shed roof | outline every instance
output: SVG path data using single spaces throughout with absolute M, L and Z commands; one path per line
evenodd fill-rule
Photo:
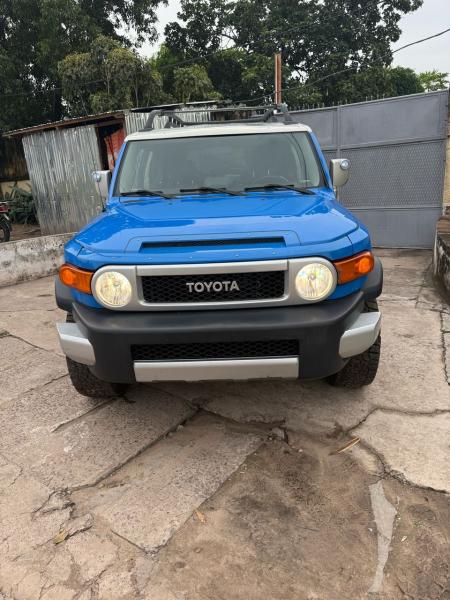
M 40 124 L 35 126 L 9 131 L 3 134 L 4 137 L 22 137 L 46 130 L 53 129 L 58 129 L 97 123 L 101 124 L 115 120 L 124 118 L 126 111 L 122 110 L 107 112 L 98 114 L 88 115 L 81 117 L 63 119 L 58 121 Z

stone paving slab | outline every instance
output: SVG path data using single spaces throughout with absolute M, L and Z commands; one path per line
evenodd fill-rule
M 15 311 L 17 312 L 35 310 L 53 310 L 56 308 L 54 296 L 54 277 L 46 277 L 18 284 L 12 287 L 0 287 L 0 314 L 4 311 L 10 312 Z
M 173 534 L 202 502 L 211 496 L 239 466 L 261 443 L 260 437 L 253 434 L 233 431 L 217 420 L 207 416 L 197 419 L 144 454 L 103 483 L 99 490 L 73 496 L 76 502 L 87 510 L 108 523 L 111 530 L 152 555 L 168 541 Z
M 4 311 L 0 312 L 0 327 L 7 331 L 12 335 L 17 337 L 33 345 L 63 356 L 56 329 L 56 322 L 64 322 L 66 317 L 64 312 L 58 309 L 47 309 L 45 310 L 14 311 L 8 312 Z
M 0 453 L 10 457 L 13 461 L 27 464 L 20 456 L 27 453 L 27 448 L 36 448 L 43 440 L 47 440 L 52 433 L 60 427 L 86 414 L 108 401 L 84 397 L 75 391 L 67 375 L 57 380 L 5 402 L 0 407 L 0 422 L 8 424 L 9 429 L 8 434 L 0 437 Z
M 0 405 L 12 398 L 16 398 L 53 380 L 65 375 L 67 371 L 65 358 L 43 350 L 35 348 L 21 340 L 10 336 L 0 337 L 0 363 L 2 367 L 2 379 L 0 391 Z
M 51 490 L 36 479 L 24 474 L 20 467 L 10 464 L 2 457 L 0 463 L 0 485 L 0 590 L 7 575 L 7 559 L 12 560 L 46 543 L 58 532 L 61 525 L 70 515 L 69 509 L 44 514 L 39 518 L 35 518 L 36 513 L 49 497 Z
M 119 399 L 87 414 L 84 418 L 75 420 L 51 433 L 23 439 L 22 444 L 14 443 L 3 449 L 4 456 L 15 461 L 28 472 L 52 489 L 65 488 L 75 488 L 92 485 L 125 463 L 189 417 L 193 411 L 184 401 L 155 390 L 150 396 L 146 388 L 142 387 L 130 395 L 131 402 Z
M 447 413 L 431 415 L 411 415 L 399 414 L 378 410 L 368 416 L 364 423 L 354 431 L 370 449 L 374 450 L 382 459 L 385 469 L 416 485 L 450 493 L 450 405 Z

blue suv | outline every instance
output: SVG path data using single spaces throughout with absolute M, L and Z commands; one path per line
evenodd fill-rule
M 274 378 L 327 379 L 333 385 L 354 388 L 372 383 L 377 372 L 380 352 L 380 315 L 376 299 L 382 291 L 382 265 L 373 255 L 368 230 L 336 200 L 335 189 L 347 181 L 349 164 L 346 159 L 333 159 L 329 171 L 316 137 L 307 126 L 294 122 L 285 107 L 251 108 L 208 110 L 208 122 L 185 121 L 185 112 L 152 109 L 145 129 L 126 138 L 113 175 L 106 171 L 96 172 L 96 179 L 107 200 L 105 211 L 70 240 L 65 247 L 65 260 L 56 282 L 57 305 L 67 312 L 67 321 L 57 325 L 71 380 L 78 392 L 91 397 L 122 394 L 127 384 L 138 382 L 224 380 Z M 166 123 L 165 128 L 153 128 L 157 118 Z

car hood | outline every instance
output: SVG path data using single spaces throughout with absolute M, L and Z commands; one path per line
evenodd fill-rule
M 222 194 L 202 194 L 178 197 L 170 200 L 159 198 L 128 198 L 129 202 L 113 200 L 108 210 L 79 232 L 75 239 L 81 246 L 84 254 L 114 255 L 116 261 L 122 256 L 126 262 L 137 254 L 143 262 L 173 262 L 240 260 L 246 257 L 250 260 L 260 259 L 261 251 L 255 259 L 247 251 L 263 245 L 269 258 L 291 255 L 294 247 L 298 256 L 302 255 L 301 248 L 317 245 L 332 247 L 335 241 L 344 238 L 347 246 L 352 245 L 347 236 L 361 226 L 355 217 L 338 203 L 329 188 L 323 188 L 316 191 L 314 195 L 306 195 L 287 190 L 274 190 L 248 193 L 244 196 L 233 196 Z

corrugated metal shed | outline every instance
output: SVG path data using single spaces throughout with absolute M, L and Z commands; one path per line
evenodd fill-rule
M 101 198 L 91 177 L 93 171 L 101 168 L 96 130 L 93 125 L 81 127 L 43 131 L 24 137 L 23 144 L 34 196 L 36 203 L 39 223 L 43 234 L 65 233 L 78 230 L 101 212 L 102 206 Z

